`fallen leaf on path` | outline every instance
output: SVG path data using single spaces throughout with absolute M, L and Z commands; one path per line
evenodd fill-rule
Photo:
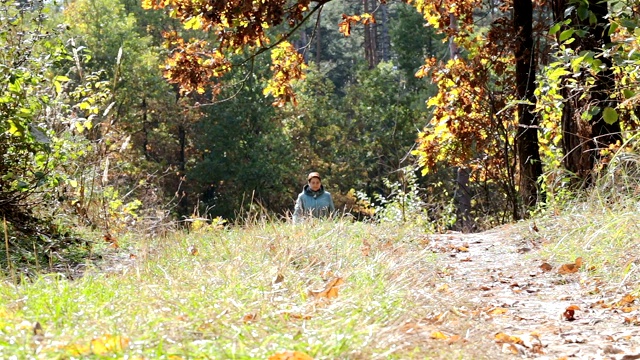
M 523 340 L 520 338 L 516 336 L 511 336 L 507 334 L 503 333 L 497 333 L 495 336 L 495 340 L 498 344 L 499 343 L 520 344 L 521 346 L 523 344 Z
M 636 299 L 636 297 L 630 294 L 626 294 L 621 300 L 616 303 L 617 306 L 622 307 L 626 306 L 626 305 L 634 303 Z
M 504 314 L 508 312 L 508 309 L 499 307 L 498 307 L 489 311 L 488 313 L 492 315 L 497 315 Z
M 313 360 L 313 358 L 305 353 L 304 352 L 296 351 L 286 351 L 284 352 L 280 352 L 270 356 L 267 360 Z
M 563 317 L 568 321 L 574 321 L 575 319 L 575 310 L 580 310 L 580 308 L 576 305 L 570 305 L 570 306 L 566 308 L 565 312 L 563 313 Z
M 581 266 L 583 261 L 581 257 L 578 257 L 573 264 L 565 264 L 561 266 L 558 270 L 558 273 L 563 274 L 575 273 L 578 272 Z
M 544 263 L 540 265 L 540 269 L 545 272 L 551 271 L 553 268 L 553 266 L 548 263 L 544 262 L 546 263 Z
M 637 316 L 632 316 L 634 317 L 625 317 L 624 322 L 624 323 L 628 325 L 632 325 L 636 326 L 640 325 L 640 321 L 638 320 Z
M 439 331 L 433 331 L 430 336 L 431 338 L 436 339 L 442 340 L 446 340 L 450 338 L 449 336 Z

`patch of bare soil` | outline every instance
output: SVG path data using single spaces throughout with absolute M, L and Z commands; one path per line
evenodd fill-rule
M 537 255 L 540 244 L 520 237 L 507 227 L 473 235 L 456 233 L 430 236 L 427 246 L 444 255 L 442 276 L 450 286 L 441 295 L 445 302 L 448 298 L 451 304 L 464 304 L 457 312 L 459 322 L 464 323 L 465 332 L 461 335 L 465 354 L 476 345 L 479 357 L 494 358 L 583 359 L 640 359 L 640 322 L 639 301 L 629 294 L 624 284 L 608 284 L 594 279 L 589 272 L 589 266 L 578 259 L 572 265 L 548 262 Z

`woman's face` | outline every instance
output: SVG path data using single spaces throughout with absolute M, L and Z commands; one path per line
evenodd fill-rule
M 310 180 L 309 181 L 309 185 L 312 191 L 318 191 L 319 190 L 321 186 L 321 180 L 315 177 Z

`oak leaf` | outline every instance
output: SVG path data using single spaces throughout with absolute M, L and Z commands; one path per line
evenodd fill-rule
M 575 263 L 562 265 L 558 270 L 558 273 L 563 274 L 575 273 L 578 272 L 581 266 L 583 261 L 581 257 L 577 257 L 579 258 L 576 258 Z

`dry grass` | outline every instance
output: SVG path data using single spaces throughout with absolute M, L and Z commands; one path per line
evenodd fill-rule
M 64 358 L 74 354 L 75 349 L 91 343 L 91 339 L 128 339 L 126 346 L 109 348 L 108 355 L 148 358 L 247 358 L 264 359 L 280 351 L 299 350 L 319 359 L 462 358 L 472 347 L 435 339 L 430 335 L 435 331 L 465 334 L 461 329 L 447 329 L 440 319 L 455 306 L 464 307 L 462 298 L 457 305 L 436 290 L 438 276 L 443 276 L 436 257 L 423 243 L 424 235 L 419 229 L 400 226 L 385 226 L 337 221 L 296 225 L 266 222 L 244 227 L 222 228 L 206 227 L 188 235 L 177 234 L 161 239 L 121 242 L 121 249 L 108 265 L 88 270 L 83 278 L 73 281 L 54 275 L 44 276 L 17 286 L 5 282 L 0 289 L 0 330 L 8 340 L 0 343 L 0 358 L 15 354 L 19 358 Z M 337 289 L 337 296 L 323 294 L 329 283 L 338 278 L 344 281 Z M 36 321 L 45 329 L 42 335 L 33 334 Z M 98 356 L 85 349 L 85 355 Z

